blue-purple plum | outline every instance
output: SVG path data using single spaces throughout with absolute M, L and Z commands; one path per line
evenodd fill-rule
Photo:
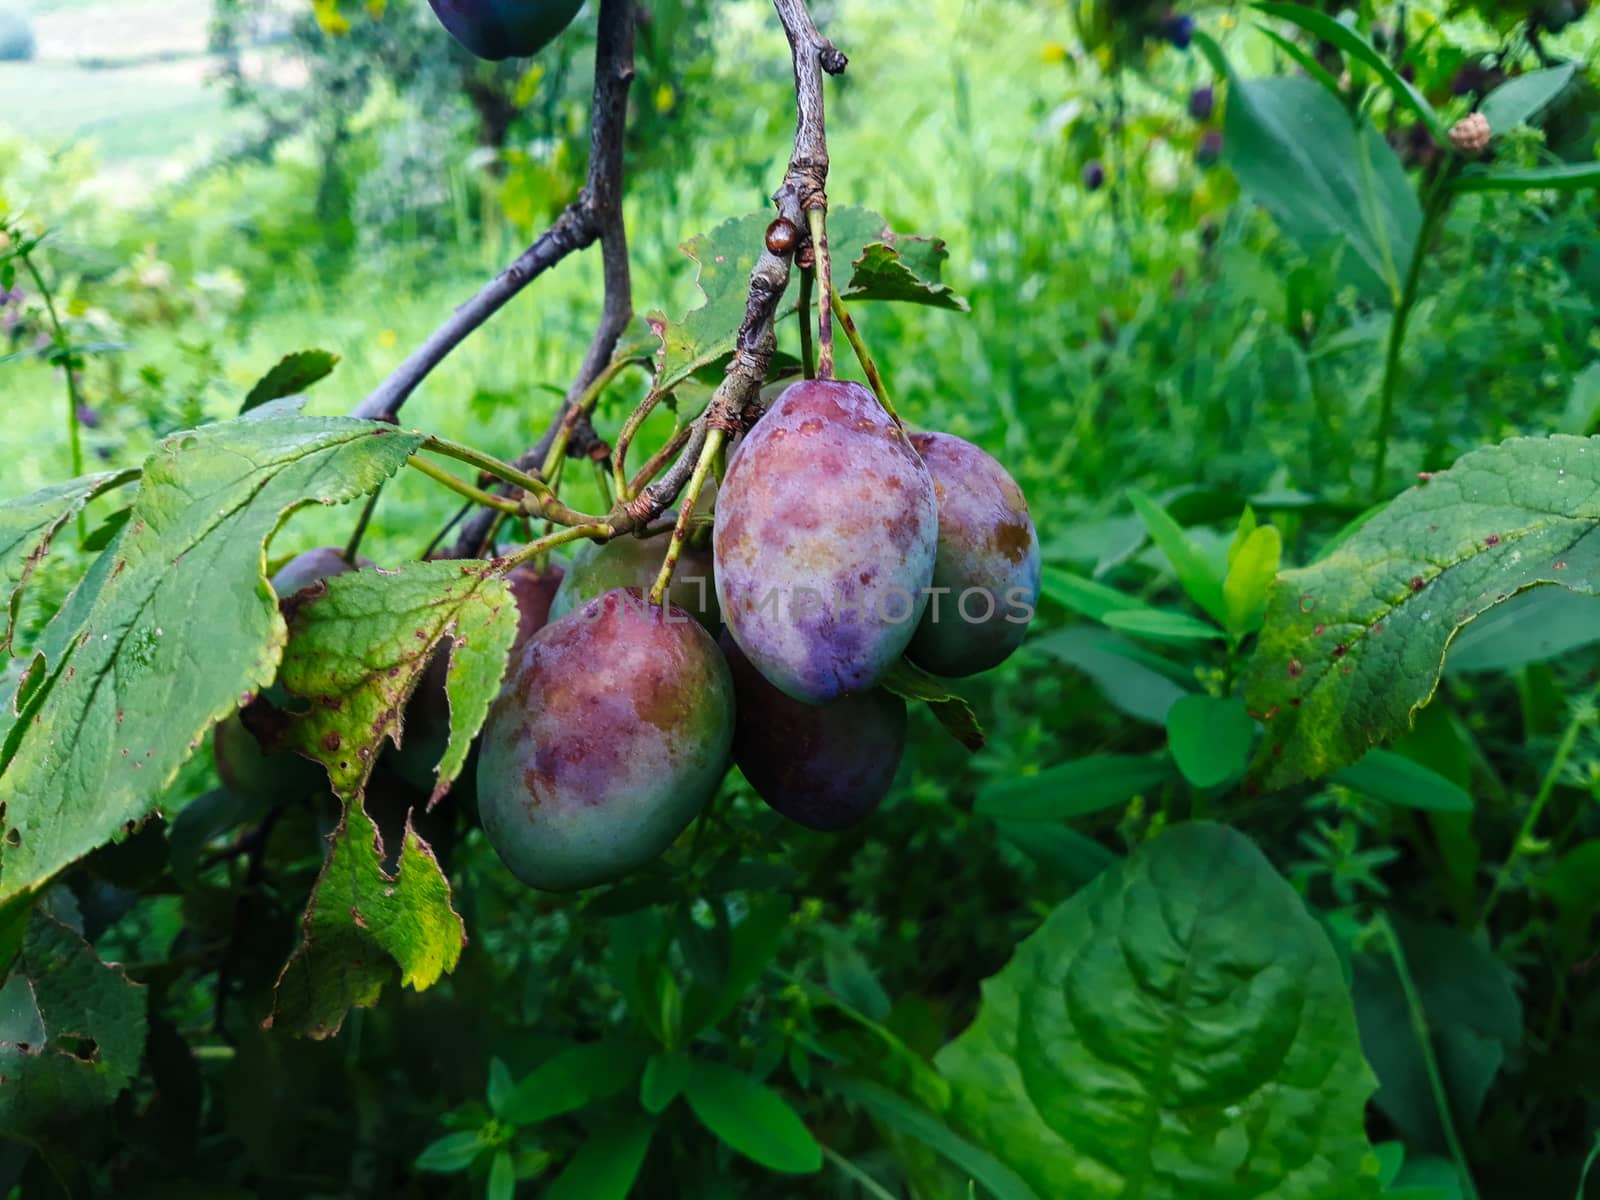
M 737 712 L 733 748 L 733 759 L 758 795 L 773 809 L 799 824 L 815 830 L 835 831 L 860 822 L 877 808 L 891 786 L 904 749 L 907 726 L 906 702 L 882 689 L 843 698 L 822 706 L 807 705 L 779 691 L 751 664 L 726 629 L 718 640 L 732 674 Z
M 1008 658 L 1023 641 L 1038 598 L 1041 564 L 1037 534 L 1021 489 L 998 461 L 973 444 L 945 433 L 916 433 L 911 439 L 932 477 L 939 505 L 937 554 L 933 574 L 933 597 L 910 645 L 908 658 L 934 674 L 958 678 L 987 670 Z
M 630 536 L 618 537 L 603 543 L 584 541 L 575 552 L 565 578 L 551 606 L 551 618 L 558 619 L 590 600 L 616 588 L 636 588 L 648 592 L 658 575 L 668 547 L 670 535 L 642 539 Z M 669 605 L 688 612 L 714 635 L 722 625 L 714 583 L 713 557 L 709 548 L 699 550 L 687 544 L 681 553 L 666 600 Z M 674 513 L 667 513 L 666 520 L 674 519 Z
M 490 713 L 483 732 L 476 776 L 480 817 L 488 839 L 512 873 L 529 886 L 554 892 L 592 887 L 627 874 L 660 855 L 707 805 L 728 766 L 734 725 L 733 689 L 727 663 L 704 627 L 680 610 L 649 605 L 641 591 L 619 588 L 589 602 L 543 629 L 528 642 Z
M 871 690 L 902 655 L 927 604 L 937 542 L 938 516 L 932 478 L 903 431 L 866 388 L 853 382 L 811 380 L 787 388 L 731 457 L 720 492 L 714 537 L 715 577 L 723 618 L 743 653 L 770 682 L 796 700 L 816 705 Z
M 441 23 L 462 46 L 478 57 L 491 61 L 534 55 L 565 29 L 582 6 L 582 0 L 430 0 L 430 4 Z
M 341 549 L 330 547 L 320 547 L 300 553 L 283 565 L 273 576 L 270 582 L 275 594 L 282 600 L 324 580 L 359 569 L 345 560 Z M 359 568 L 371 568 L 374 564 L 369 560 L 358 556 Z

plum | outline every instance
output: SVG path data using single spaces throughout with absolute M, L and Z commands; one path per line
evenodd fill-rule
M 552 618 L 553 603 L 565 578 L 566 571 L 561 565 L 552 563 L 542 569 L 531 563 L 525 563 L 513 569 L 506 577 L 518 608 L 518 626 L 511 652 L 513 662 L 521 649 L 532 636 L 547 625 Z
M 986 670 L 1005 660 L 1023 641 L 1038 597 L 1041 565 L 1037 534 L 1021 489 L 998 461 L 973 444 L 945 433 L 916 433 L 911 438 L 933 478 L 939 505 L 938 550 L 933 575 L 933 598 L 911 642 L 907 657 L 934 674 L 958 678 Z
M 937 542 L 938 514 L 932 479 L 902 430 L 865 387 L 852 382 L 813 379 L 788 387 L 731 458 L 722 487 L 714 536 L 715 580 L 723 617 L 742 651 L 767 679 L 792 698 L 815 705 L 871 689 L 903 653 L 927 604 Z
M 491 61 L 534 55 L 565 29 L 582 6 L 582 0 L 430 0 L 430 4 L 441 23 L 462 46 L 478 57 Z
M 726 629 L 718 641 L 729 664 L 735 692 L 736 716 L 733 757 L 751 786 L 769 806 L 791 820 L 814 830 L 835 831 L 859 822 L 872 813 L 888 792 L 903 752 L 908 722 L 905 701 L 881 689 L 845 697 L 822 706 L 807 705 L 779 691 L 752 665 Z
M 528 642 L 492 709 L 484 729 L 476 775 L 480 817 L 488 839 L 512 873 L 529 886 L 550 891 L 578 890 L 618 878 L 661 854 L 708 803 L 728 765 L 735 721 L 730 670 L 709 633 L 683 611 L 650 605 L 639 589 L 614 589 L 549 625 Z
M 668 547 L 668 536 L 641 539 L 626 535 L 603 543 L 585 542 L 574 552 L 572 563 L 551 607 L 551 619 L 561 618 L 586 602 L 616 588 L 636 588 L 648 592 L 658 575 Z M 665 601 L 689 613 L 714 635 L 722 625 L 713 580 L 712 552 L 708 549 L 696 549 L 691 545 L 685 545 Z M 667 513 L 665 520 L 675 520 L 675 514 Z
M 323 580 L 361 568 L 370 568 L 375 565 L 368 559 L 358 556 L 358 566 L 352 566 L 344 557 L 343 550 L 332 547 L 320 547 L 300 553 L 283 565 L 271 578 L 271 586 L 279 599 L 285 599 Z

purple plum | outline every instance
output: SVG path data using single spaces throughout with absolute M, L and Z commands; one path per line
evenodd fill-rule
M 721 490 L 714 539 L 716 585 L 724 619 L 744 654 L 771 683 L 797 700 L 816 705 L 870 690 L 902 655 L 927 604 L 937 542 L 938 515 L 932 479 L 904 432 L 864 386 L 851 382 L 812 379 L 789 387 L 748 435 L 730 461 Z
M 430 0 L 430 4 L 441 23 L 460 44 L 475 56 L 491 61 L 529 56 L 541 49 L 565 29 L 582 6 L 582 0 Z
M 875 810 L 889 790 L 904 749 L 907 726 L 906 702 L 882 689 L 842 698 L 824 706 L 807 705 L 780 692 L 750 663 L 726 629 L 718 640 L 732 673 L 737 713 L 733 749 L 734 760 L 759 796 L 778 813 L 808 828 L 824 831 L 839 830 L 863 820 Z
M 619 878 L 661 854 L 708 803 L 728 766 L 734 723 L 733 689 L 728 667 L 710 634 L 682 610 L 650 605 L 638 589 L 615 589 L 549 625 L 528 642 L 489 715 L 482 738 L 477 774 L 480 817 L 487 837 L 511 872 L 529 886 L 550 891 L 577 890 Z
M 938 550 L 933 575 L 933 597 L 907 652 L 912 661 L 938 675 L 958 678 L 986 670 L 1005 660 L 1023 641 L 1038 598 L 1041 564 L 1037 534 L 1021 489 L 1000 463 L 975 445 L 945 433 L 918 433 L 911 436 L 932 477 L 939 505 Z
M 583 542 L 574 553 L 571 566 L 551 608 L 551 618 L 560 618 L 586 602 L 616 588 L 636 588 L 648 592 L 658 575 L 669 544 L 670 535 L 642 539 L 630 536 L 617 537 L 605 543 Z M 713 579 L 713 557 L 709 548 L 699 550 L 687 544 L 682 552 L 666 599 L 668 604 L 689 612 L 714 635 L 722 624 Z M 675 520 L 675 513 L 667 513 L 665 520 Z

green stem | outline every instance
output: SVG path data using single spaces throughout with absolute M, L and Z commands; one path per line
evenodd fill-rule
M 1418 297 L 1422 272 L 1430 246 L 1449 211 L 1455 195 L 1451 183 L 1458 163 L 1453 157 L 1436 177 L 1427 195 L 1423 219 L 1390 327 L 1380 397 L 1380 408 L 1376 431 L 1377 447 L 1375 454 L 1370 500 L 1375 504 L 1383 498 L 1388 455 L 1388 444 L 1392 426 L 1396 391 L 1399 383 L 1400 359 L 1406 333 Z
M 413 455 L 407 460 L 409 466 L 465 498 L 483 506 L 507 513 L 521 515 L 521 505 L 502 497 L 491 494 L 461 480 L 417 455 Z
M 1478 927 L 1486 924 L 1509 881 L 1511 875 L 1536 827 L 1584 727 L 1595 719 L 1591 703 L 1586 699 L 1578 702 L 1557 746 L 1556 751 L 1508 855 L 1497 871 L 1494 883 L 1477 921 Z
M 43 300 L 51 326 L 53 341 L 65 373 L 68 404 L 67 425 L 72 474 L 75 478 L 85 473 L 78 413 L 80 402 L 72 360 L 70 343 L 56 307 L 53 295 L 29 253 L 24 251 L 20 256 Z M 83 518 L 79 515 L 80 535 Z
M 838 320 L 865 373 L 869 386 L 887 413 L 898 423 L 903 423 L 890 399 L 878 368 L 866 347 L 853 318 L 845 307 L 838 292 L 830 289 L 830 307 L 833 314 Z
M 831 311 L 829 299 L 833 292 L 831 280 L 831 263 L 826 228 L 826 211 L 820 207 L 809 211 L 807 217 L 815 255 L 815 273 L 820 296 L 818 324 L 818 350 L 817 377 L 828 381 L 834 377 L 834 353 Z
M 1413 1032 L 1416 1038 L 1447 1147 L 1456 1165 L 1467 1200 L 1479 1200 L 1464 1149 L 1457 1133 L 1446 1090 L 1433 1047 L 1427 1015 L 1409 969 L 1401 944 L 1387 915 L 1378 918 L 1373 927 L 1382 931 L 1405 998 Z
M 556 547 L 585 538 L 606 540 L 613 536 L 613 530 L 604 522 L 561 529 L 529 543 L 514 553 L 500 560 L 500 565 L 505 571 L 534 559 Z
M 360 546 L 382 491 L 381 483 L 370 495 L 362 510 L 356 526 L 346 546 L 342 556 L 345 562 L 352 567 L 356 566 Z
M 445 456 L 475 467 L 497 478 L 540 496 L 548 495 L 552 490 L 544 480 L 529 474 L 499 459 L 470 447 L 436 436 L 429 436 L 423 444 L 422 449 Z
M 612 466 L 616 491 L 619 499 L 630 500 L 634 498 L 629 485 L 626 470 L 626 460 L 633 441 L 639 430 L 660 402 L 662 395 L 653 388 L 625 420 L 618 434 L 614 448 Z
M 694 519 L 694 510 L 707 477 L 727 436 L 726 430 L 715 428 L 709 430 L 690 479 L 679 499 L 679 510 L 677 519 L 662 567 L 649 593 L 649 602 L 656 606 L 662 605 L 678 560 L 688 537 L 690 527 Z
M 894 1196 L 886 1190 L 869 1175 L 855 1164 L 826 1145 L 818 1143 L 823 1155 L 837 1169 L 856 1184 L 874 1200 L 895 1200 Z
M 810 312 L 812 301 L 814 281 L 814 271 L 802 268 L 800 275 L 799 296 L 797 313 L 799 320 L 802 372 L 804 378 L 810 380 L 816 377 L 815 345 Z
M 564 457 L 568 443 L 579 419 L 590 412 L 607 386 L 624 370 L 636 360 L 630 358 L 613 358 L 588 386 L 568 411 L 543 463 L 541 474 L 546 478 L 553 477 L 556 467 Z

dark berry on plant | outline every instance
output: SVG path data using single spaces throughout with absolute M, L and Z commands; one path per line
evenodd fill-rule
M 1096 192 L 1103 186 L 1106 180 L 1106 174 L 1103 164 L 1098 160 L 1092 160 L 1084 166 L 1082 173 L 1083 186 L 1090 192 Z
M 1186 14 L 1178 14 L 1169 17 L 1164 25 L 1163 32 L 1167 40 L 1175 47 L 1181 50 L 1187 50 L 1191 45 L 1195 28 L 1195 23 L 1192 17 Z
M 429 0 L 438 19 L 459 43 L 477 57 L 492 61 L 533 55 L 565 29 L 582 6 L 582 0 Z
M 1203 167 L 1209 167 L 1219 161 L 1222 155 L 1224 144 L 1223 134 L 1216 130 L 1207 130 L 1203 136 L 1197 148 L 1196 155 L 1196 161 Z
M 1188 111 L 1195 120 L 1203 122 L 1210 119 L 1215 109 L 1215 89 L 1211 86 L 1207 85 L 1196 88 L 1191 94 L 1188 105 Z

